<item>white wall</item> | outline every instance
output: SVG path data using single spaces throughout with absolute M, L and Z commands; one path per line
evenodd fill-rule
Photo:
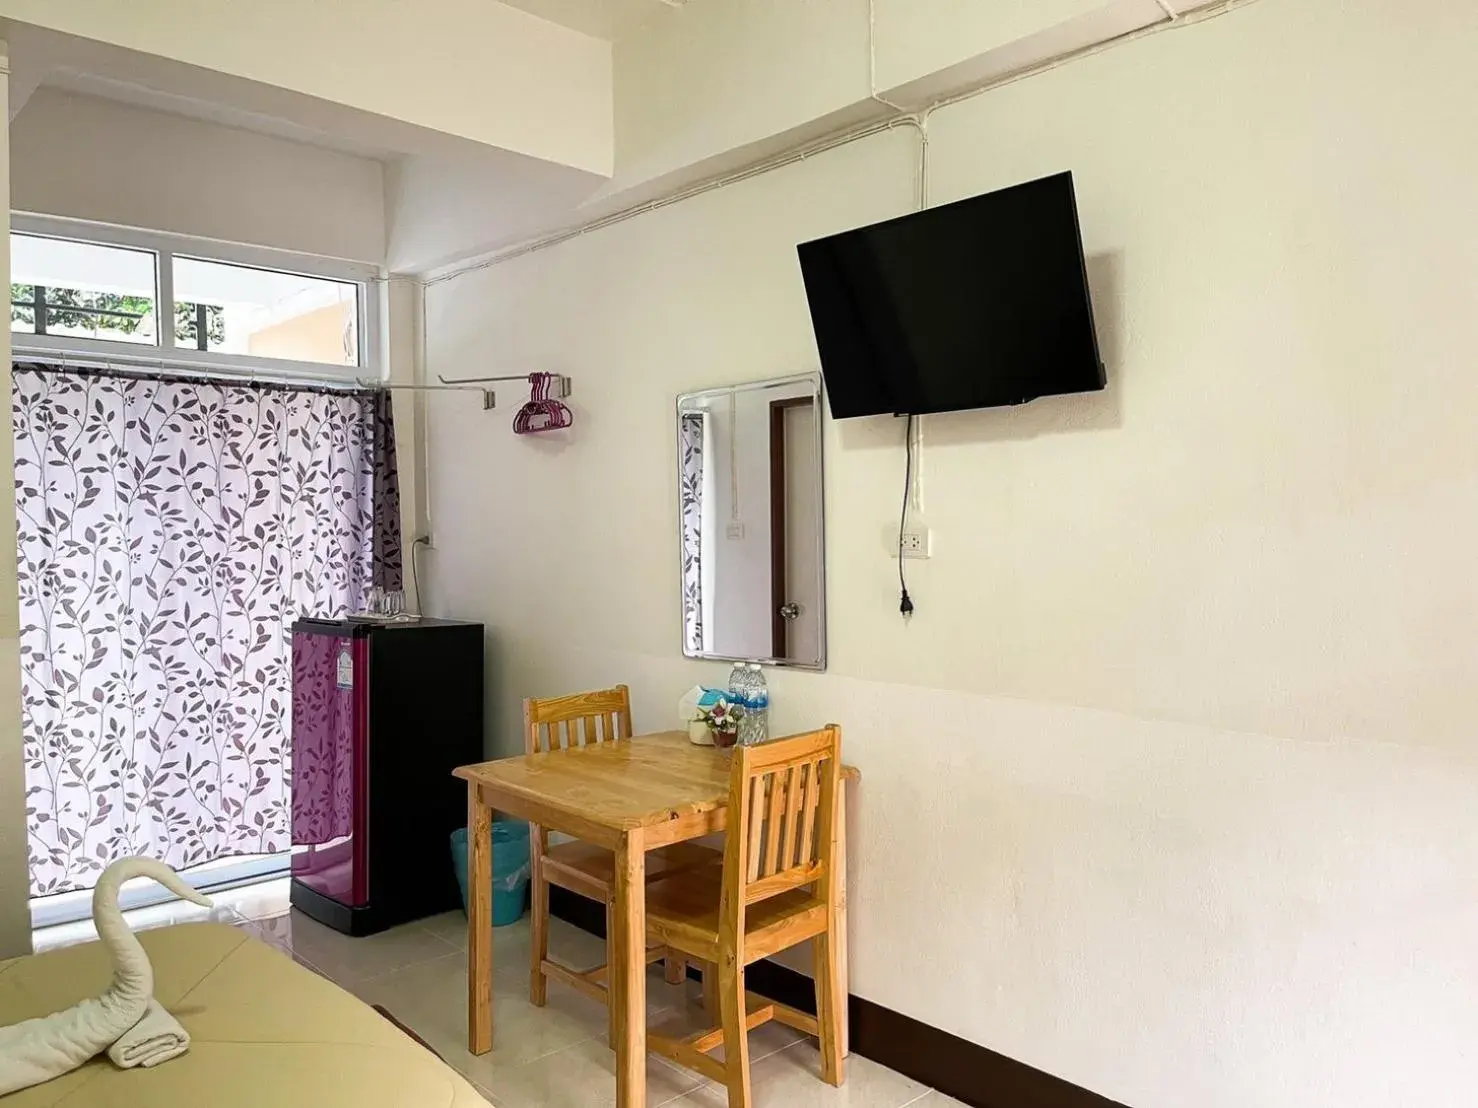
M 1197 28 L 1166 33 L 939 112 L 931 127 L 936 202 L 1070 167 L 1076 176 L 1110 388 L 1105 393 L 926 420 L 923 482 L 936 556 L 911 571 L 917 616 L 899 621 L 894 565 L 884 552 L 902 476 L 901 429 L 889 419 L 826 426 L 831 670 L 771 676 L 776 730 L 841 721 L 847 758 L 863 770 L 852 826 L 853 989 L 862 995 L 1139 1108 L 1456 1108 L 1471 1105 L 1478 1072 L 1477 762 L 1471 728 L 1478 711 L 1478 386 L 1469 318 L 1477 298 L 1478 10 L 1466 6 L 1308 1 L 1262 3 Z M 532 364 L 574 376 L 577 425 L 563 442 L 524 441 L 460 395 L 430 401 L 429 487 L 437 610 L 491 624 L 495 753 L 516 751 L 518 698 L 626 681 L 634 688 L 638 727 L 665 727 L 682 689 L 725 668 L 681 661 L 672 399 L 680 391 L 813 368 L 816 359 L 793 249 L 796 242 L 908 210 L 914 193 L 915 142 L 895 131 L 431 289 L 429 370 Z
M 612 169 L 611 44 L 556 25 L 491 0 L 359 0 L 349 5 L 321 0 L 159 0 L 129 5 L 123 19 L 114 0 L 0 0 L 0 16 L 269 84 L 490 145 L 603 174 Z
M 921 107 L 946 96 L 1169 18 L 1159 0 L 904 0 L 744 0 L 740 2 L 689 4 L 617 39 L 614 55 L 616 171 L 609 193 L 629 189 L 645 197 L 644 183 L 674 184 L 685 177 L 718 175 L 790 145 L 893 113 L 882 101 Z M 1184 0 L 1173 7 L 1187 13 L 1208 0 Z
M 868 96 L 867 0 L 829 0 L 823 3 L 797 3 L 792 0 L 752 0 L 721 2 L 688 6 L 617 41 L 614 61 L 617 186 L 633 185 L 843 110 Z
M 24 812 L 24 780 L 20 724 L 19 616 L 16 577 L 16 519 L 13 511 L 0 512 L 0 891 L 0 958 L 30 952 L 28 847 Z M 0 274 L 9 275 L 9 211 L 10 151 L 8 134 L 0 131 Z M 0 394 L 8 396 L 11 388 L 11 342 L 8 327 L 0 337 Z M 0 40 L 0 117 L 8 119 L 8 60 L 5 42 Z M 0 432 L 0 474 L 13 471 L 13 436 L 8 428 Z
M 386 258 L 386 215 L 381 162 L 229 127 L 43 88 L 32 96 L 11 125 L 12 201 L 16 210 L 144 228 L 377 264 Z
M 983 54 L 1106 6 L 1105 0 L 997 0 L 983 4 L 973 0 L 933 0 L 924 6 L 913 0 L 873 0 L 877 51 L 876 80 L 879 89 L 890 89 L 959 63 L 972 56 Z M 1185 11 L 1197 5 L 1183 0 L 1177 7 Z
M 475 254 L 529 239 L 549 230 L 551 223 L 572 218 L 576 208 L 606 180 L 597 175 L 509 153 L 498 156 L 482 152 L 475 163 L 470 157 L 424 156 L 396 159 L 387 164 L 385 174 L 387 240 L 387 265 L 395 272 L 421 272 Z M 491 173 L 497 173 L 496 184 L 488 180 Z

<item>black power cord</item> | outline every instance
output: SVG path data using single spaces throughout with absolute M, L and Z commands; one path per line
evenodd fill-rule
M 419 547 L 423 545 L 430 547 L 430 536 L 422 535 L 414 539 L 410 550 L 411 566 L 418 614 L 424 614 L 424 601 L 422 596 L 419 578 L 418 561 L 417 555 Z
M 914 416 L 911 412 L 906 419 L 906 468 L 898 540 L 898 568 L 900 584 L 900 614 L 906 619 L 911 616 L 915 609 L 907 589 L 904 568 L 904 541 L 912 479 L 913 457 L 913 436 L 912 429 Z

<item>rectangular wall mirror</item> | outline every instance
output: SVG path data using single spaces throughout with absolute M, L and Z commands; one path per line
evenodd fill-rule
M 822 456 L 822 402 L 820 375 L 812 374 L 681 395 L 677 402 L 678 474 L 684 654 L 694 658 L 753 661 L 823 670 L 826 663 Z

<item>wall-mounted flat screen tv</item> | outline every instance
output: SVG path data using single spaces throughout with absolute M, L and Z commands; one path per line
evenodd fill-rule
M 878 414 L 931 413 L 1023 403 L 1044 396 L 1102 389 L 1106 382 L 1096 338 L 1072 176 L 1067 172 L 802 244 L 798 252 L 831 411 L 835 419 Z

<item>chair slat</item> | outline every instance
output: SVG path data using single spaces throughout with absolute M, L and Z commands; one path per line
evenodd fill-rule
M 787 800 L 785 831 L 780 860 L 780 869 L 785 870 L 801 864 L 797 856 L 800 839 L 799 825 L 804 785 L 810 767 L 805 765 L 792 768 Z
M 763 816 L 767 797 L 766 790 L 771 782 L 767 774 L 754 777 L 750 800 L 749 811 L 746 816 L 748 831 L 748 860 L 746 881 L 751 883 L 759 878 L 762 859 L 761 848 L 763 829 Z M 741 829 L 740 834 L 746 833 Z
M 803 865 L 810 863 L 814 858 L 814 845 L 813 840 L 817 815 L 821 778 L 821 770 L 824 763 L 819 762 L 811 765 L 807 778 L 807 786 L 800 818 L 801 838 L 796 864 Z
M 710 977 L 716 979 L 721 1028 L 651 1048 L 701 1073 L 710 1074 L 704 1051 L 723 1045 L 726 1054 L 717 1078 L 729 1089 L 730 1103 L 749 1105 L 747 1032 L 759 1018 L 778 1020 L 822 1039 L 822 1077 L 833 1086 L 843 1081 L 844 974 L 838 963 L 846 955 L 842 927 L 837 816 L 841 738 L 839 727 L 831 725 L 821 731 L 734 750 L 730 777 L 728 830 L 717 919 L 711 924 L 711 877 L 695 883 L 701 925 L 679 895 L 684 889 L 675 877 L 670 898 L 648 896 L 647 925 L 668 945 L 702 960 L 706 991 Z M 759 1012 L 745 1009 L 745 969 L 751 962 L 812 938 L 818 1009 L 816 1018 L 766 1002 Z
M 767 877 L 776 873 L 779 866 L 780 848 L 784 832 L 782 824 L 787 802 L 791 771 L 787 770 L 771 774 L 771 788 L 766 819 L 765 856 L 761 875 Z

